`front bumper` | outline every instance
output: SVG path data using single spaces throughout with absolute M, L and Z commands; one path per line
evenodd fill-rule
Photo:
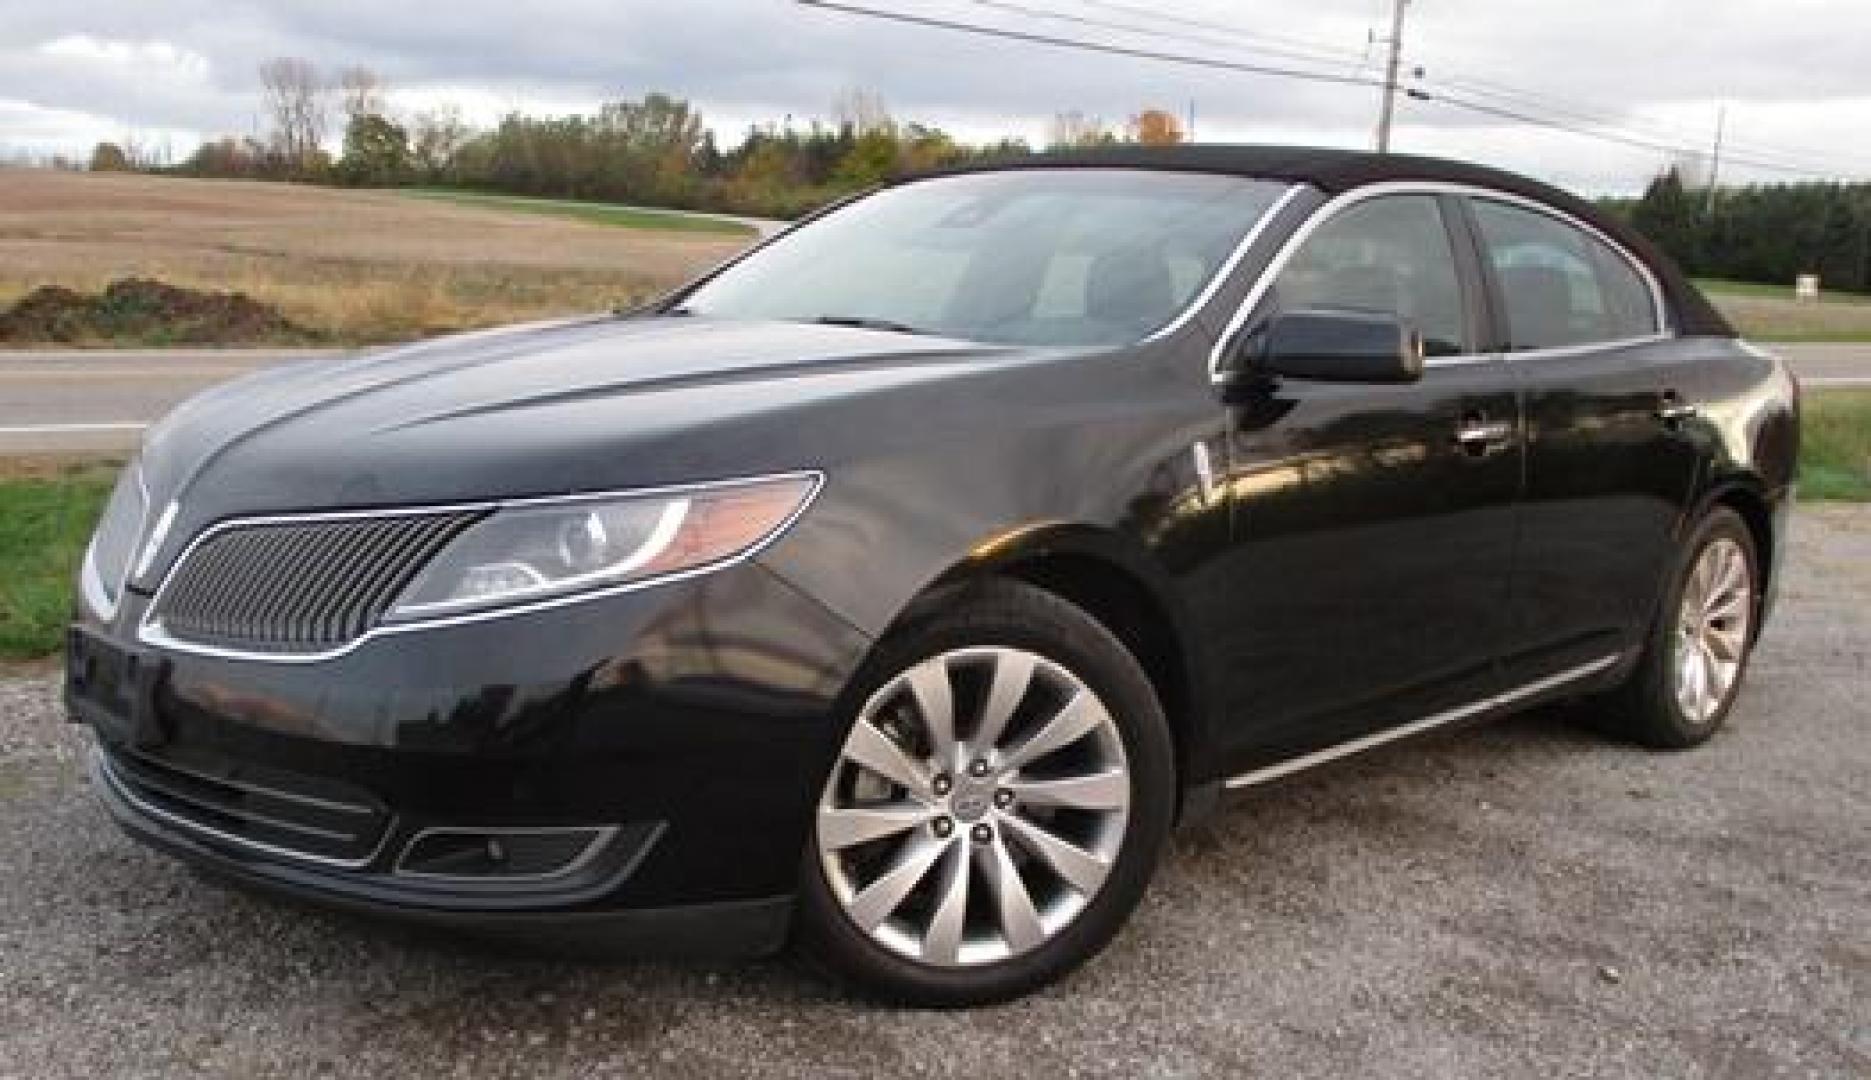
M 329 905 L 495 932 L 596 934 L 631 950 L 757 954 L 780 943 L 817 789 L 836 749 L 834 702 L 869 644 L 867 638 L 757 564 L 747 563 L 705 577 L 545 612 L 377 638 L 329 662 L 286 664 L 151 650 L 129 639 L 141 604 L 131 597 L 111 626 L 81 617 L 81 633 L 139 656 L 142 703 L 122 713 L 82 677 L 68 677 L 67 706 L 100 735 L 92 775 L 106 806 L 130 836 L 239 882 Z M 604 839 L 564 866 L 522 875 L 411 873 L 421 837 L 587 835 Z

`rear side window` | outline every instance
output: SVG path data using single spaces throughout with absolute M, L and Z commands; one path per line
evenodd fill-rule
M 1340 309 L 1394 314 L 1411 322 L 1423 337 L 1427 355 L 1455 355 L 1470 351 L 1460 283 L 1450 240 L 1437 198 L 1427 195 L 1381 196 L 1357 203 L 1328 220 L 1307 238 L 1273 283 L 1272 297 L 1279 310 Z
M 1589 233 L 1552 216 L 1500 201 L 1476 199 L 1472 203 L 1484 245 L 1503 294 L 1510 350 L 1520 351 L 1622 340 L 1651 335 L 1659 331 L 1651 289 L 1627 258 Z

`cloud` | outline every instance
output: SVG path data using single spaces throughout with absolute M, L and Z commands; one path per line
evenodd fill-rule
M 44 56 L 127 67 L 142 73 L 152 73 L 196 81 L 204 80 L 209 70 L 209 59 L 200 53 L 162 41 L 123 41 L 99 38 L 86 34 L 70 34 L 43 43 L 35 50 Z
M 62 154 L 82 161 L 97 142 L 113 141 L 141 156 L 152 155 L 159 160 L 183 153 L 201 140 L 201 133 L 191 129 L 128 126 L 117 118 L 78 110 L 48 108 L 18 100 L 0 98 L 0 158 L 20 154 L 36 159 Z

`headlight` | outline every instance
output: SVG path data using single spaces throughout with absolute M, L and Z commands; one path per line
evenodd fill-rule
M 141 478 L 140 463 L 134 461 L 121 471 L 84 554 L 80 572 L 80 591 L 95 614 L 107 620 L 114 614 L 130 567 L 147 509 L 147 498 Z
M 770 541 L 805 509 L 820 485 L 817 475 L 795 474 L 767 479 L 649 492 L 505 504 L 455 538 L 418 573 L 388 614 L 391 620 L 410 620 L 528 602 L 655 579 L 711 567 L 748 554 Z

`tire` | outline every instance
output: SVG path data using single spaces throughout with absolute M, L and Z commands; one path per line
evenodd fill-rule
M 1104 949 L 1142 897 L 1172 825 L 1176 781 L 1170 731 L 1149 679 L 1121 642 L 1092 616 L 1060 597 L 1023 583 L 997 579 L 960 586 L 921 604 L 881 641 L 847 694 L 841 745 L 827 775 L 801 864 L 796 943 L 816 965 L 878 999 L 918 1006 L 959 1007 L 1004 1001 L 1055 981 Z
M 1626 683 L 1607 697 L 1603 726 L 1613 734 L 1655 749 L 1687 749 L 1704 743 L 1721 727 L 1738 694 L 1759 626 L 1759 558 L 1751 531 L 1734 510 L 1719 506 L 1710 511 L 1691 532 L 1682 549 L 1648 635 L 1639 664 Z M 1700 648 L 1705 693 L 1698 697 L 1685 689 L 1691 680 L 1684 670 L 1688 650 Z M 1728 642 L 1726 647 L 1709 645 L 1718 639 Z

